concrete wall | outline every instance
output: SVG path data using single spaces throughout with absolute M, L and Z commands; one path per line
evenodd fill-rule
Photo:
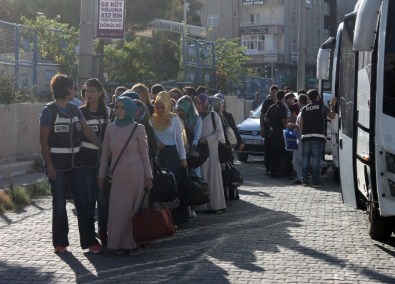
M 39 139 L 39 118 L 41 111 L 45 104 L 43 103 L 35 103 L 33 104 L 20 104 L 0 105 L 0 163 L 3 164 L 23 160 L 31 159 L 40 154 Z
M 42 109 L 45 105 L 45 103 L 33 103 L 29 104 L 20 104 L 0 105 L 0 165 L 10 164 L 19 161 L 31 160 L 40 155 L 39 134 L 39 119 Z M 227 110 L 232 113 L 237 124 L 244 120 L 249 114 L 251 106 L 251 100 L 246 101 L 237 97 L 237 96 L 229 95 L 225 96 L 226 100 Z

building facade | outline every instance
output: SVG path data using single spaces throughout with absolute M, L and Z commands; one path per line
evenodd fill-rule
M 341 1 L 331 0 L 306 0 L 306 16 L 300 20 L 300 0 L 201 0 L 202 8 L 200 15 L 203 26 L 207 27 L 209 40 L 215 40 L 222 37 L 227 39 L 238 38 L 241 45 L 246 46 L 245 54 L 251 57 L 248 66 L 254 76 L 274 78 L 281 77 L 283 83 L 296 89 L 297 65 L 299 50 L 299 28 L 301 20 L 305 21 L 306 29 L 305 60 L 305 66 L 306 88 L 315 86 L 315 70 L 317 53 L 320 46 L 336 29 L 333 25 L 339 22 L 339 11 L 345 12 L 355 5 L 355 0 L 345 0 Z

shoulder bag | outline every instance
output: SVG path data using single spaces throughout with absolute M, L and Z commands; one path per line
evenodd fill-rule
M 187 169 L 181 169 L 177 177 L 177 185 L 179 193 L 180 202 L 189 206 L 193 206 L 205 204 L 209 202 L 210 200 L 209 190 L 209 186 L 207 182 L 202 178 L 198 176 L 193 174 L 189 175 Z
M 221 164 L 231 161 L 233 161 L 234 157 L 233 156 L 232 149 L 227 146 L 226 144 L 219 142 L 218 145 L 218 152 L 219 160 Z M 216 126 L 214 118 L 214 114 L 212 111 L 211 115 L 214 131 L 216 131 Z
M 161 202 L 169 202 L 174 200 L 178 198 L 177 186 L 174 174 L 165 170 L 160 169 L 155 160 L 153 160 L 154 175 L 153 182 L 153 186 L 150 192 L 149 198 L 150 204 Z
M 137 123 L 135 123 L 135 125 L 125 144 L 120 153 L 116 161 L 115 162 L 113 167 L 109 173 L 105 178 L 104 181 L 104 185 L 103 189 L 105 194 L 109 195 L 111 190 L 112 180 L 112 175 L 118 163 L 120 158 L 124 152 L 132 137 L 137 127 Z

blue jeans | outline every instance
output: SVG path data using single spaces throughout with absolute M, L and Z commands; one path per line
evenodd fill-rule
M 51 187 L 53 210 L 52 230 L 53 246 L 69 246 L 68 235 L 69 230 L 67 213 L 66 208 L 66 198 L 65 194 L 67 185 L 70 186 L 73 194 L 77 215 L 81 247 L 85 249 L 98 243 L 95 237 L 94 219 L 89 208 L 89 203 L 88 192 L 86 184 L 86 169 L 83 167 L 65 171 L 57 171 L 57 177 L 55 180 L 49 179 Z
M 89 200 L 89 206 L 91 214 L 95 218 L 96 201 L 97 203 L 97 207 L 98 223 L 99 233 L 107 233 L 108 216 L 109 204 L 109 196 L 104 193 L 104 191 L 99 189 L 98 184 L 98 167 L 92 168 L 86 167 L 87 177 L 87 184 Z
M 305 183 L 308 179 L 308 174 L 310 162 L 311 159 L 312 169 L 312 183 L 318 184 L 320 177 L 321 161 L 323 146 L 323 140 L 307 140 L 303 139 L 302 146 L 302 155 L 303 159 L 302 166 L 302 178 Z

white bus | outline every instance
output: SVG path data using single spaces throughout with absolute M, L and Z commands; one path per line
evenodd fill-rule
M 328 41 L 319 52 L 317 63 L 317 77 L 321 80 L 328 78 L 329 68 L 332 68 L 332 91 L 338 99 L 338 116 L 332 124 L 334 164 L 339 170 L 342 192 L 343 202 L 359 209 L 367 210 L 368 220 L 368 230 L 371 237 L 375 239 L 388 238 L 395 229 L 395 16 L 395 0 L 363 0 L 358 2 L 355 11 L 345 16 L 344 21 L 339 27 L 337 35 L 333 42 Z

